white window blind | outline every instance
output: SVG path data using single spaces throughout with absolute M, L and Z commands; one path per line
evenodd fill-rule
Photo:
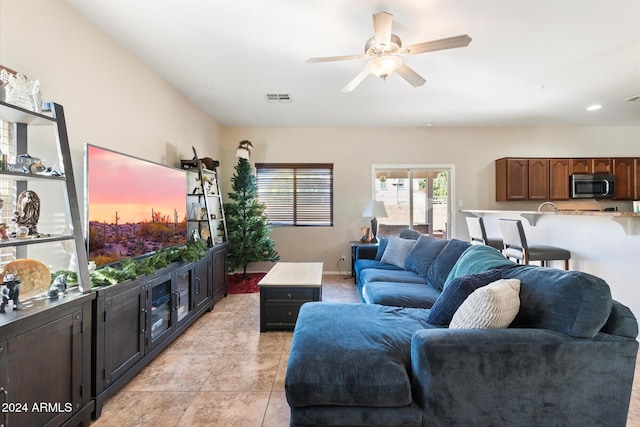
M 256 182 L 258 189 L 258 201 L 266 205 L 266 213 L 269 223 L 276 225 L 303 226 L 333 226 L 333 164 L 295 163 L 289 164 L 257 163 L 256 168 Z

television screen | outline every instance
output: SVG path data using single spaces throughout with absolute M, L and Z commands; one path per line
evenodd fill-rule
M 186 243 L 186 197 L 187 192 L 186 175 L 184 171 L 113 151 L 93 145 L 86 144 L 86 213 L 88 221 L 88 258 L 99 266 L 156 251 L 162 248 Z

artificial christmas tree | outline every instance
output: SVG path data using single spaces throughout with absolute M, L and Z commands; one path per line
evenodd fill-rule
M 251 262 L 270 261 L 274 262 L 279 260 L 279 256 L 274 247 L 274 243 L 270 236 L 264 205 L 258 201 L 256 181 L 252 166 L 249 161 L 249 151 L 252 144 L 245 140 L 240 142 L 237 153 L 239 161 L 235 167 L 235 173 L 231 179 L 233 192 L 228 193 L 230 202 L 223 204 L 226 214 L 229 245 L 228 258 L 230 271 L 234 271 L 242 266 L 243 278 L 247 278 L 247 265 Z

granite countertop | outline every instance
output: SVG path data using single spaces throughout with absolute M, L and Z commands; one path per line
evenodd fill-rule
M 509 210 L 479 210 L 469 209 L 459 211 L 481 217 L 485 214 L 489 214 L 518 215 L 526 219 L 531 226 L 535 226 L 538 220 L 543 217 L 560 215 L 564 216 L 568 215 L 572 216 L 595 217 L 600 217 L 609 218 L 621 226 L 625 234 L 630 235 L 635 235 L 640 234 L 640 213 L 617 211 L 581 210 L 573 210 L 543 211 Z
M 459 212 L 468 213 L 507 213 L 533 215 L 572 215 L 595 216 L 618 217 L 628 217 L 630 218 L 635 217 L 640 218 L 640 213 L 616 211 L 579 210 L 565 210 L 559 209 L 557 212 L 553 211 L 536 211 L 514 210 L 480 210 L 470 209 L 468 210 L 462 210 Z

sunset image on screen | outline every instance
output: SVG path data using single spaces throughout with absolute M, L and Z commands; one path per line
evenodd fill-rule
M 167 167 L 97 147 L 87 145 L 87 186 L 89 229 L 89 258 L 100 265 L 154 251 L 167 246 L 184 243 L 186 239 L 186 177 L 183 171 Z

